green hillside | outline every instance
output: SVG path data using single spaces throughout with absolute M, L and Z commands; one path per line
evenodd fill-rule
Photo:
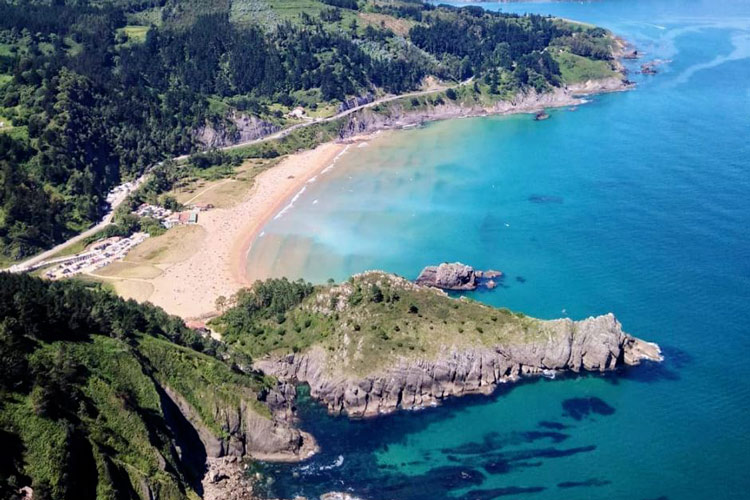
M 166 499 L 197 498 L 206 452 L 201 450 L 197 439 L 187 440 L 179 431 L 179 412 L 164 394 L 168 389 L 188 404 L 198 417 L 196 422 L 219 438 L 226 436 L 225 422 L 220 421 L 221 409 L 238 408 L 242 402 L 262 416 L 270 415 L 256 395 L 265 388 L 263 381 L 233 370 L 230 364 L 217 360 L 217 345 L 196 335 L 178 320 L 153 307 L 126 302 L 98 289 L 89 289 L 77 282 L 51 283 L 24 276 L 0 274 L 0 423 L 0 432 L 6 449 L 0 464 L 0 498 L 13 498 L 21 486 L 32 486 L 35 499 L 89 499 L 155 498 Z

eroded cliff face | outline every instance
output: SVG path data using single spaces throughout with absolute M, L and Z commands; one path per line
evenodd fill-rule
M 390 368 L 361 377 L 352 376 L 329 364 L 327 352 L 318 348 L 277 359 L 268 359 L 255 362 L 258 368 L 283 380 L 309 384 L 312 396 L 326 404 L 330 412 L 336 414 L 344 413 L 352 417 L 366 417 L 391 412 L 397 409 L 413 409 L 437 404 L 446 397 L 480 393 L 489 394 L 498 384 L 516 380 L 520 376 L 541 374 L 550 371 L 609 371 L 621 365 L 637 365 L 643 360 L 662 361 L 659 346 L 633 337 L 624 332 L 612 313 L 579 321 L 564 319 L 544 322 L 548 336 L 546 341 L 465 348 L 447 348 L 433 359 L 414 359 L 406 358 Z
M 224 147 L 261 138 L 272 134 L 280 130 L 280 127 L 255 117 L 246 115 L 241 113 L 233 113 L 226 117 L 223 123 L 215 124 L 207 123 L 195 131 L 195 137 L 196 141 L 206 148 L 217 148 Z
M 240 399 L 237 406 L 214 407 L 213 421 L 220 424 L 221 429 L 210 429 L 185 399 L 177 392 L 168 387 L 164 387 L 164 394 L 179 410 L 178 418 L 184 418 L 195 432 L 194 436 L 182 434 L 187 440 L 198 438 L 204 451 L 205 458 L 217 458 L 229 456 L 240 457 L 250 457 L 258 459 L 280 461 L 299 461 L 311 455 L 317 450 L 314 438 L 294 427 L 291 415 L 286 413 L 286 409 L 273 412 L 271 416 L 262 415 L 244 399 Z M 180 434 L 179 430 L 173 429 L 176 435 Z M 176 427 L 174 420 L 170 425 Z

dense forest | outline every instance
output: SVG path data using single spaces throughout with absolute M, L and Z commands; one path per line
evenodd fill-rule
M 12 261 L 32 254 L 84 229 L 103 215 L 106 190 L 163 158 L 198 150 L 195 131 L 206 123 L 223 124 L 231 111 L 245 113 L 284 126 L 288 109 L 299 104 L 311 109 L 369 92 L 399 93 L 418 88 L 428 74 L 451 82 L 479 76 L 510 91 L 529 86 L 541 91 L 560 84 L 560 70 L 547 49 L 555 44 L 586 58 L 611 58 L 604 31 L 542 17 L 490 13 L 475 7 L 456 8 L 413 1 L 329 0 L 300 3 L 296 0 L 225 0 L 213 3 L 190 0 L 0 0 L 0 257 Z

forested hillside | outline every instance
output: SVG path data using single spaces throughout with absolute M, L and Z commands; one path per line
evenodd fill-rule
M 197 150 L 196 129 L 209 123 L 232 128 L 227 118 L 232 113 L 244 113 L 281 127 L 291 122 L 287 111 L 300 104 L 312 113 L 332 114 L 344 98 L 366 94 L 399 93 L 419 88 L 427 75 L 451 82 L 481 77 L 498 96 L 530 86 L 541 91 L 561 84 L 561 74 L 550 47 L 589 59 L 611 59 L 610 39 L 603 30 L 536 16 L 516 16 L 485 12 L 477 7 L 456 8 L 406 0 L 225 0 L 213 2 L 189 0 L 0 0 L 0 259 L 12 260 L 33 254 L 90 225 L 103 214 L 105 192 L 123 179 L 132 178 L 156 160 Z
M 247 366 L 248 360 L 234 360 L 215 342 L 203 339 L 177 319 L 152 306 L 125 301 L 99 289 L 90 289 L 75 281 L 52 283 L 26 276 L 0 273 L 0 439 L 4 448 L 0 464 L 0 499 L 20 498 L 19 488 L 32 486 L 34 500 L 112 498 L 196 498 L 191 492 L 199 490 L 207 453 L 196 436 L 186 442 L 179 441 L 188 424 L 181 424 L 173 399 L 197 413 L 190 424 L 222 438 L 228 437 L 225 418 L 242 406 L 245 419 L 250 411 L 261 419 L 268 419 L 269 411 L 257 398 L 265 388 L 263 381 L 232 368 L 236 361 Z

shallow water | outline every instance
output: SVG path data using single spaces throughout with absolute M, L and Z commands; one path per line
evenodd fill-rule
M 372 499 L 473 498 L 747 498 L 750 490 L 750 309 L 750 1 L 606 1 L 591 3 L 484 4 L 486 8 L 548 13 L 604 25 L 634 42 L 653 59 L 671 59 L 656 76 L 632 75 L 639 85 L 635 91 L 596 97 L 575 111 L 557 110 L 543 123 L 526 116 L 494 117 L 437 122 L 422 128 L 384 134 L 363 148 L 352 147 L 331 170 L 317 178 L 283 216 L 270 222 L 250 254 L 248 265 L 275 275 L 299 276 L 318 282 L 377 267 L 413 278 L 424 265 L 454 260 L 507 273 L 502 288 L 472 294 L 476 299 L 546 318 L 566 316 L 576 319 L 613 310 L 629 332 L 662 344 L 667 360 L 662 364 L 639 367 L 611 376 L 592 376 L 528 382 L 499 390 L 493 397 L 467 397 L 438 408 L 358 422 L 328 417 L 318 405 L 302 400 L 302 426 L 319 438 L 324 451 L 306 464 L 267 467 L 275 481 L 270 490 L 278 496 L 313 495 L 332 490 L 350 490 Z

